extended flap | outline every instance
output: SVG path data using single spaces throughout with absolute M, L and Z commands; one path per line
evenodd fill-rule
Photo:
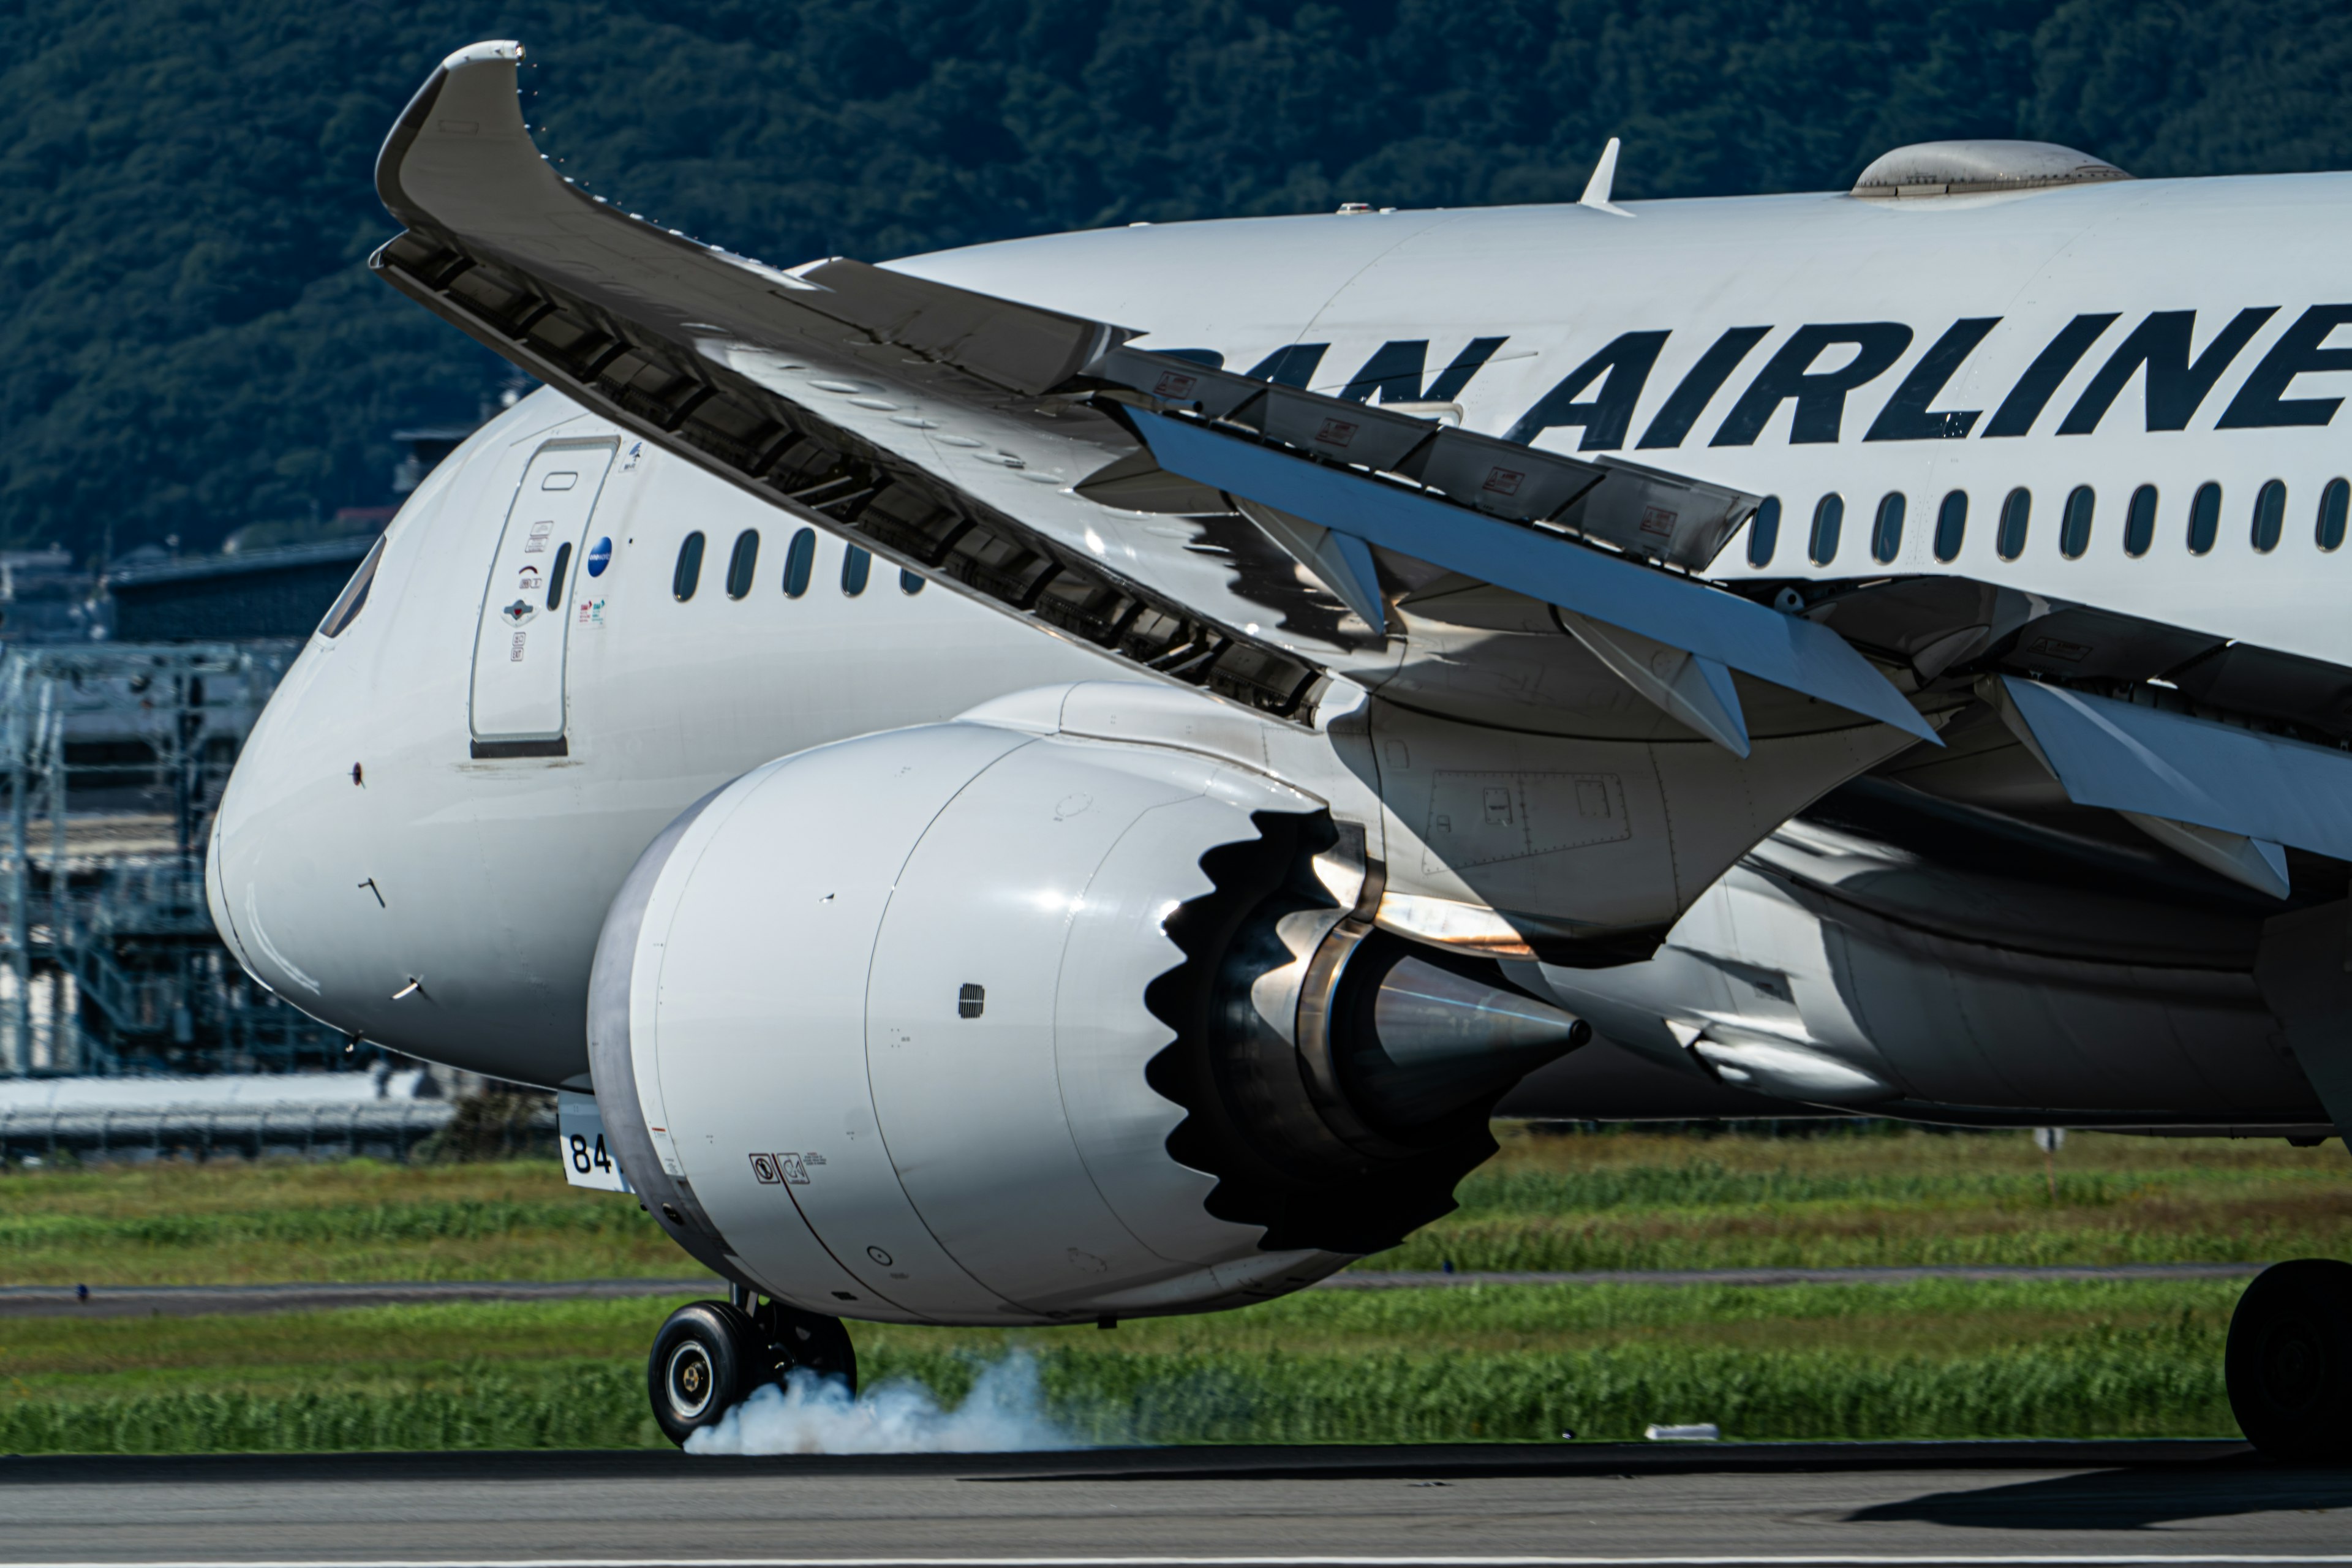
M 2043 762 L 2075 803 L 2203 826 L 2352 860 L 2352 754 L 2221 722 L 2003 675 L 1981 684 L 2012 730 Z

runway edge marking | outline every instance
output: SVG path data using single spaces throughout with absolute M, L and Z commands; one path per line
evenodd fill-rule
M 2022 1568 L 2042 1563 L 2063 1568 L 2134 1568 L 2147 1564 L 2352 1565 L 2352 1554 L 2168 1552 L 2126 1553 L 1901 1553 L 1679 1555 L 1079 1555 L 711 1558 L 674 1555 L 626 1558 L 441 1558 L 362 1560 L 337 1558 L 233 1559 L 99 1559 L 0 1563 L 0 1568 L 1869 1568 L 1892 1563 L 1949 1564 L 1958 1568 Z

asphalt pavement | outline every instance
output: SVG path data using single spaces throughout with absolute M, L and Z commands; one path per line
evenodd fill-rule
M 1132 1449 L 1017 1455 L 701 1459 L 671 1453 L 575 1452 L 0 1458 L 0 1563 L 535 1564 L 989 1563 L 2352 1563 L 2352 1470 L 2268 1466 L 2236 1443 L 2042 1443 L 1645 1445 Z

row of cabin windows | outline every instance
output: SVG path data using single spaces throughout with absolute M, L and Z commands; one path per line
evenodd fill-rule
M 761 534 L 748 528 L 737 535 L 729 557 L 725 580 L 726 593 L 730 599 L 740 600 L 750 595 L 755 584 Z M 782 580 L 782 594 L 795 599 L 803 595 L 811 585 L 817 540 L 814 530 L 803 527 L 795 532 L 787 547 Z M 680 603 L 692 599 L 698 588 L 707 543 L 703 532 L 690 531 L 681 542 L 673 574 L 673 595 Z M 840 576 L 841 593 L 853 598 L 865 593 L 871 574 L 872 554 L 863 547 L 850 546 L 845 553 Z M 910 596 L 922 591 L 926 579 L 904 569 L 899 574 L 900 592 Z
M 2083 557 L 2090 546 L 2097 500 L 2091 486 L 2077 486 L 2065 497 L 2057 531 L 2060 553 L 2068 560 Z M 2273 479 L 2259 488 L 2251 514 L 2251 543 L 2265 554 L 2278 547 L 2284 531 L 2288 496 L 2284 482 Z M 2208 554 L 2217 542 L 2222 512 L 2222 487 L 2210 480 L 2196 489 L 2189 509 L 2185 541 L 2191 554 Z M 2314 533 L 2319 550 L 2332 552 L 2345 542 L 2352 498 L 2352 482 L 2338 477 L 2322 488 Z M 2146 483 L 2134 489 L 2124 513 L 2124 550 L 2134 559 L 2146 555 L 2155 542 L 2159 492 Z M 2016 561 L 2025 549 L 2031 525 L 2032 495 L 2020 487 L 2008 493 L 1999 511 L 1994 543 L 2002 561 Z M 1828 493 L 1815 503 L 1807 552 L 1814 565 L 1828 565 L 1836 557 L 1844 523 L 1845 502 L 1837 493 Z M 1879 501 L 1868 536 L 1872 558 L 1881 563 L 1893 563 L 1900 550 L 1907 502 L 1901 492 L 1889 492 Z M 1936 516 L 1932 547 L 1937 562 L 1949 563 L 1958 556 L 1965 538 L 1969 509 L 1967 492 L 1955 489 L 1943 498 Z M 1752 567 L 1769 566 L 1777 548 L 1783 508 L 1775 495 L 1763 500 L 1750 524 L 1748 559 Z

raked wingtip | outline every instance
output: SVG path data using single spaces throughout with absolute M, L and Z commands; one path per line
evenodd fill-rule
M 441 70 L 454 72 L 464 67 L 498 60 L 519 63 L 524 55 L 523 46 L 518 41 L 508 39 L 478 41 L 451 53 L 441 62 Z

